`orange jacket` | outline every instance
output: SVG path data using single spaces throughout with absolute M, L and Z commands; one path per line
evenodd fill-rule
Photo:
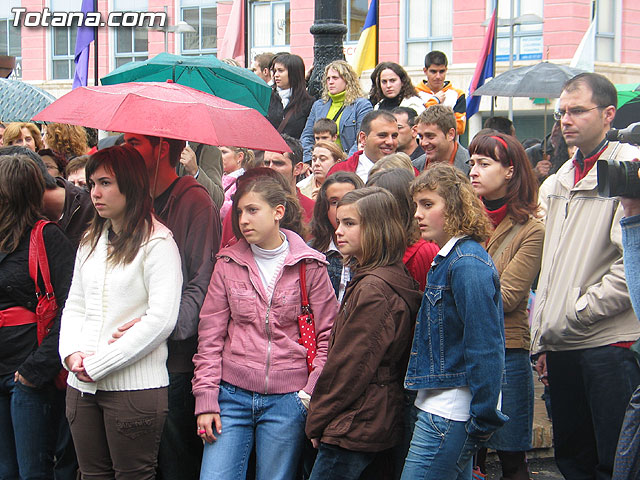
M 452 108 L 456 117 L 457 131 L 458 135 L 462 135 L 466 128 L 466 94 L 461 90 L 454 88 L 449 81 L 445 81 L 444 87 L 442 89 L 446 96 L 445 100 L 443 104 Z M 426 108 L 441 103 L 435 95 L 428 85 L 426 80 L 424 80 L 415 87 L 418 91 L 426 93 L 431 96 L 425 103 Z

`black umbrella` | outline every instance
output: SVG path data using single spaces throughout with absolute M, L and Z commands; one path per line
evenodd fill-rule
M 613 128 L 622 129 L 627 127 L 632 123 L 640 121 L 640 96 L 638 98 L 628 101 L 617 110 L 612 126 Z
M 0 78 L 0 121 L 9 122 L 26 122 L 31 120 L 37 113 L 57 99 L 53 95 L 43 90 L 23 81 Z
M 516 68 L 503 73 L 490 80 L 473 92 L 474 96 L 481 95 L 513 97 L 558 98 L 566 81 L 583 71 L 578 69 L 546 62 L 542 62 L 534 65 Z

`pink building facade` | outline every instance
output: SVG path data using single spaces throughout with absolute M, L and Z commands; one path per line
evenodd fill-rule
M 632 0 L 500 0 L 499 17 L 505 23 L 514 23 L 513 53 L 515 66 L 530 64 L 546 59 L 558 63 L 569 64 L 592 20 L 596 17 L 594 70 L 606 75 L 615 83 L 633 83 L 640 79 L 640 3 Z M 396 61 L 404 66 L 416 82 L 421 81 L 424 55 L 432 49 L 443 50 L 449 57 L 449 79 L 460 88 L 467 89 L 487 29 L 482 23 L 491 15 L 493 0 L 379 0 L 379 61 Z M 196 55 L 217 53 L 231 14 L 232 0 L 97 0 L 103 18 L 115 11 L 168 12 L 167 25 L 175 25 L 180 19 L 194 27 L 197 32 L 181 34 L 142 27 L 99 28 L 98 47 L 99 78 L 122 64 L 151 57 L 167 49 L 171 53 Z M 17 77 L 47 89 L 58 96 L 69 90 L 73 76 L 75 39 L 75 27 L 13 27 L 13 7 L 21 7 L 30 12 L 55 11 L 80 11 L 81 0 L 3 0 L 0 10 L 0 55 L 15 55 L 18 59 Z M 300 55 L 308 67 L 313 63 L 313 37 L 308 31 L 314 20 L 314 0 L 246 0 L 249 60 L 257 53 L 287 51 Z M 344 18 L 349 31 L 343 45 L 348 60 L 353 54 L 368 6 L 368 0 L 344 0 Z M 540 116 L 542 107 L 527 99 L 514 99 L 515 118 L 526 124 L 527 118 Z M 507 25 L 499 29 L 498 48 L 498 72 L 506 70 L 511 42 Z M 483 99 L 480 114 L 469 123 L 474 128 L 490 108 L 489 99 Z M 504 114 L 508 100 L 499 98 L 496 106 L 498 114 Z M 89 79 L 94 80 L 92 46 Z M 368 88 L 368 71 L 362 77 L 363 87 Z

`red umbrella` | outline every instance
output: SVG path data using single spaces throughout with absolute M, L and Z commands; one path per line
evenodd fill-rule
M 290 151 L 282 137 L 265 117 L 255 110 L 179 84 L 168 82 L 134 82 L 113 85 L 82 87 L 73 90 L 60 98 L 34 116 L 34 120 L 73 124 L 110 131 L 141 134 L 166 138 L 186 140 L 212 145 L 244 147 L 252 149 L 285 152 Z

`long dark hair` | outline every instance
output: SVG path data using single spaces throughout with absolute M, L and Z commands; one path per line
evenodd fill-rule
M 114 175 L 120 192 L 126 197 L 126 207 L 121 231 L 111 242 L 112 247 L 107 259 L 114 264 L 127 264 L 133 261 L 144 241 L 148 239 L 152 231 L 152 200 L 150 192 L 148 173 L 142 156 L 133 148 L 127 145 L 115 146 L 100 150 L 90 157 L 85 168 L 87 186 L 91 189 L 93 183 L 90 178 L 100 166 Z M 90 245 L 91 249 L 90 255 L 94 251 L 106 225 L 107 219 L 100 217 L 96 211 L 82 243 Z
M 469 146 L 469 155 L 478 154 L 492 159 L 499 162 L 505 167 L 513 166 L 513 174 L 507 185 L 507 191 L 505 198 L 508 213 L 512 215 L 517 222 L 523 224 L 528 220 L 529 216 L 537 216 L 539 210 L 538 201 L 538 185 L 530 163 L 523 147 L 513 136 L 496 133 L 492 135 L 476 136 Z M 503 141 L 508 147 L 503 146 Z
M 391 70 L 400 78 L 402 86 L 398 96 L 400 100 L 418 95 L 417 90 L 416 89 L 404 68 L 398 64 L 393 62 L 382 62 L 375 67 L 371 75 L 372 86 L 369 93 L 372 104 L 375 105 L 385 98 L 380 85 L 380 77 L 382 72 L 387 69 Z
M 337 171 L 326 178 L 319 191 L 316 199 L 311 226 L 311 235 L 312 237 L 311 246 L 321 252 L 325 252 L 328 248 L 333 238 L 334 228 L 328 218 L 329 203 L 326 192 L 329 186 L 338 183 L 348 183 L 353 185 L 355 189 L 363 188 L 364 184 L 358 175 L 353 172 L 343 171 Z
M 231 212 L 232 227 L 235 237 L 239 240 L 243 238 L 239 227 L 238 204 L 241 198 L 246 194 L 252 192 L 260 194 L 267 204 L 274 208 L 279 205 L 283 205 L 285 209 L 284 217 L 279 222 L 280 227 L 293 231 L 304 238 L 306 230 L 302 222 L 301 207 L 297 197 L 290 184 L 281 173 L 267 167 L 258 167 L 250 169 L 237 179 L 237 188 L 234 194 Z
M 310 102 L 312 98 L 306 90 L 305 67 L 303 59 L 298 55 L 286 53 L 282 53 L 275 56 L 271 62 L 272 70 L 277 62 L 287 69 L 289 82 L 291 90 L 290 110 L 296 112 Z M 277 88 L 274 82 L 273 89 L 275 92 Z
M 21 239 L 27 230 L 33 227 L 38 220 L 42 218 L 43 199 L 45 188 L 45 183 L 41 172 L 35 162 L 25 155 L 0 155 L 0 251 L 7 253 L 13 252 L 18 246 Z

